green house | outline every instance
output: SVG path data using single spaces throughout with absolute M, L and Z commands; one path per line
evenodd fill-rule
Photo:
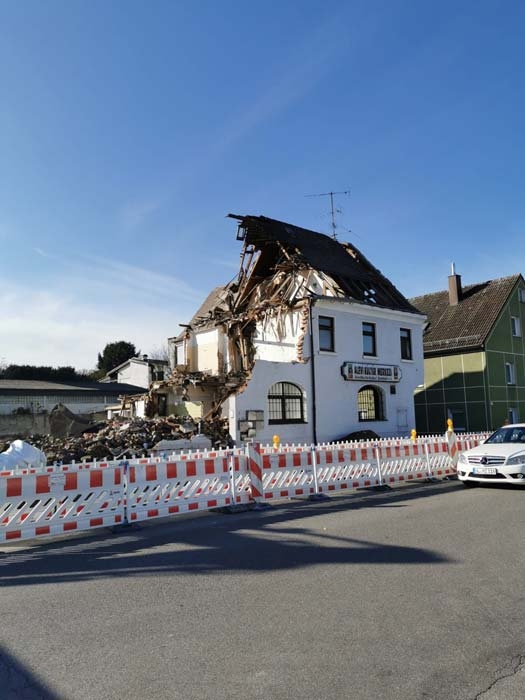
M 451 417 L 455 430 L 470 432 L 492 430 L 507 422 L 525 421 L 525 282 L 521 274 L 462 287 L 460 275 L 456 274 L 453 266 L 447 290 L 417 297 L 410 300 L 415 307 L 427 316 L 427 325 L 424 337 L 424 384 L 416 389 L 415 399 L 416 428 L 419 434 L 440 433 L 446 429 L 446 420 Z

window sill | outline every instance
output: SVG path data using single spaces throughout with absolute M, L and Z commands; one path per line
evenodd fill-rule
M 268 423 L 270 425 L 306 425 L 308 421 L 300 420 L 269 420 Z

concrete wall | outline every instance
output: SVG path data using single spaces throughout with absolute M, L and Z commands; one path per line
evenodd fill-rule
M 49 419 L 49 414 L 38 414 L 36 415 L 0 415 L 0 437 L 23 438 L 33 434 L 49 434 L 50 430 Z
M 491 430 L 491 424 L 487 408 L 486 365 L 486 357 L 484 352 L 474 352 L 446 356 L 425 358 L 425 386 L 417 388 L 415 398 L 417 431 L 422 434 L 435 433 L 443 433 L 446 429 L 449 412 L 456 430 L 477 431 Z
M 0 397 L 0 415 L 10 415 L 17 409 L 21 408 L 29 410 L 32 413 L 38 415 L 45 411 L 50 412 L 57 404 L 61 403 L 74 413 L 79 413 L 84 414 L 103 410 L 108 406 L 115 404 L 118 400 L 118 396 L 102 396 L 98 395 L 84 396 L 81 391 L 76 394 L 70 395 L 12 395 L 5 395 Z

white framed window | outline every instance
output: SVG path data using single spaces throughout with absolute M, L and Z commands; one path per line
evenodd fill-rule
M 507 385 L 513 385 L 516 383 L 515 380 L 515 372 L 514 363 L 509 362 L 505 362 L 505 371 L 506 381 Z
M 304 396 L 302 390 L 296 385 L 289 382 L 278 382 L 271 386 L 268 395 L 268 406 L 269 424 L 305 423 Z
M 368 356 L 377 356 L 376 347 L 376 327 L 374 323 L 364 322 L 362 324 L 363 355 Z
M 334 317 L 319 316 L 318 322 L 319 324 L 319 349 L 322 351 L 335 352 L 334 329 Z
M 401 358 L 401 359 L 408 360 L 413 360 L 412 352 L 412 348 L 411 329 L 401 328 L 400 329 Z
M 515 337 L 521 337 L 521 328 L 520 319 L 516 317 L 512 316 L 511 317 L 511 322 L 512 336 Z

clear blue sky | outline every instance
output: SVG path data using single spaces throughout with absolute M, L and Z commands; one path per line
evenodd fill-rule
M 92 368 L 105 343 L 123 339 L 150 353 L 180 331 L 212 287 L 229 281 L 237 271 L 240 251 L 235 222 L 224 217 L 228 212 L 269 216 L 330 234 L 330 199 L 304 195 L 350 189 L 351 196 L 337 196 L 339 239 L 352 241 L 408 297 L 445 288 L 452 260 L 466 284 L 525 271 L 525 128 L 525 3 L 519 1 L 283 0 L 279 2 L 148 0 L 0 0 L 0 240 L 2 255 L 0 287 L 0 362 Z

